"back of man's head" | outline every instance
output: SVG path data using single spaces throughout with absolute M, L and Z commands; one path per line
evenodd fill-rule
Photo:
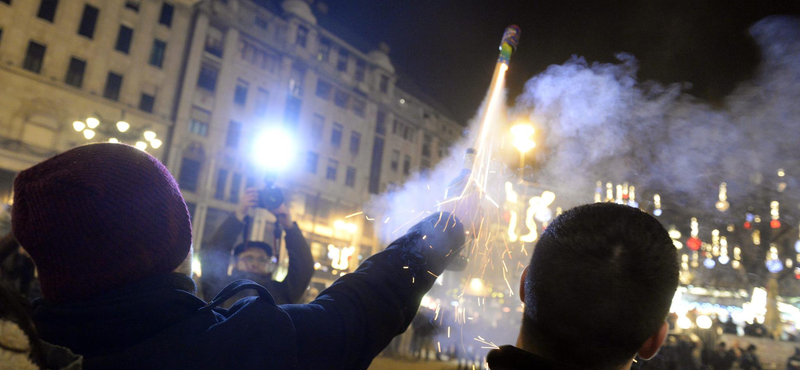
M 610 369 L 619 367 L 632 359 L 643 344 L 660 330 L 668 314 L 672 299 L 678 284 L 678 264 L 677 253 L 667 232 L 655 218 L 637 209 L 611 203 L 597 203 L 573 208 L 552 221 L 542 234 L 535 248 L 524 285 L 525 301 L 522 335 L 524 346 L 545 357 L 581 368 Z

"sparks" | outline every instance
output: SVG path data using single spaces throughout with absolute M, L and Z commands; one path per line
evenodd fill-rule
M 351 214 L 345 217 L 345 219 L 346 219 L 356 216 L 363 214 L 363 210 L 362 212 L 359 212 Z

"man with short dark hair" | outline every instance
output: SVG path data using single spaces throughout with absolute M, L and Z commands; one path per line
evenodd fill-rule
M 552 221 L 542 234 L 534 250 L 530 264 L 523 273 L 520 286 L 520 295 L 525 307 L 522 325 L 516 347 L 505 346 L 490 352 L 486 360 L 492 370 L 516 369 L 629 369 L 635 357 L 648 360 L 656 354 L 668 332 L 667 316 L 678 282 L 679 271 L 677 253 L 667 232 L 655 218 L 637 209 L 611 203 L 597 203 L 573 208 Z

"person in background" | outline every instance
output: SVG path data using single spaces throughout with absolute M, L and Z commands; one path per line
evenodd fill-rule
M 747 348 L 742 354 L 739 361 L 739 365 L 742 370 L 763 370 L 759 357 L 756 353 L 757 347 L 751 343 Z
M 200 252 L 200 259 L 203 270 L 202 281 L 205 298 L 211 299 L 232 281 L 243 279 L 251 280 L 267 288 L 277 304 L 298 303 L 301 299 L 310 282 L 314 272 L 312 255 L 308 244 L 297 224 L 293 222 L 285 203 L 270 211 L 285 231 L 285 242 L 289 258 L 288 273 L 282 282 L 271 279 L 278 262 L 272 259 L 275 254 L 272 246 L 264 242 L 245 241 L 233 247 L 238 238 L 244 234 L 248 214 L 258 203 L 258 194 L 256 189 L 248 188 L 235 211 L 219 226 L 207 247 Z M 222 307 L 228 307 L 242 297 L 255 294 L 255 292 L 242 292 L 224 303 Z M 234 265 L 229 277 L 228 272 L 231 255 L 233 253 Z
M 726 349 L 726 342 L 719 342 L 715 350 L 712 355 L 711 362 L 712 366 L 714 370 L 730 370 L 733 366 L 736 360 L 736 355 L 733 349 Z
M 525 307 L 517 346 L 504 346 L 490 351 L 487 357 L 488 367 L 493 370 L 526 369 L 592 369 L 625 370 L 630 368 L 636 356 L 645 360 L 655 356 L 668 333 L 667 317 L 673 296 L 678 286 L 679 264 L 676 250 L 666 230 L 654 217 L 635 208 L 611 203 L 595 203 L 574 208 L 555 218 L 542 233 L 534 249 L 530 264 L 522 274 L 519 291 Z
M 14 184 L 13 233 L 37 265 L 43 298 L 34 302 L 33 319 L 41 340 L 67 348 L 84 359 L 84 370 L 167 369 L 331 369 L 364 370 L 393 337 L 405 331 L 418 309 L 421 299 L 465 244 L 465 227 L 454 215 L 444 212 L 425 217 L 384 250 L 366 259 L 355 271 L 341 277 L 309 304 L 277 305 L 268 291 L 255 283 L 240 280 L 226 287 L 217 299 L 207 303 L 194 294 L 196 287 L 191 278 L 192 236 L 189 214 L 178 185 L 166 167 L 148 153 L 124 144 L 99 143 L 76 147 L 19 173 Z M 217 306 L 245 288 L 259 291 L 259 296 L 243 298 L 227 310 Z
M 786 369 L 789 370 L 800 370 L 800 348 L 795 348 L 795 352 L 787 361 Z
M 31 301 L 41 296 L 35 272 L 35 265 L 23 248 L 22 249 L 10 230 L 7 234 L 0 239 L 0 282 L 6 284 L 17 291 L 29 301 Z

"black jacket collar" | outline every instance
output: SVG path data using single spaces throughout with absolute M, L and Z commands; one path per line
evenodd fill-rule
M 576 370 L 575 368 L 560 364 L 536 355 L 513 346 L 502 346 L 489 352 L 487 356 L 487 362 L 491 370 Z

